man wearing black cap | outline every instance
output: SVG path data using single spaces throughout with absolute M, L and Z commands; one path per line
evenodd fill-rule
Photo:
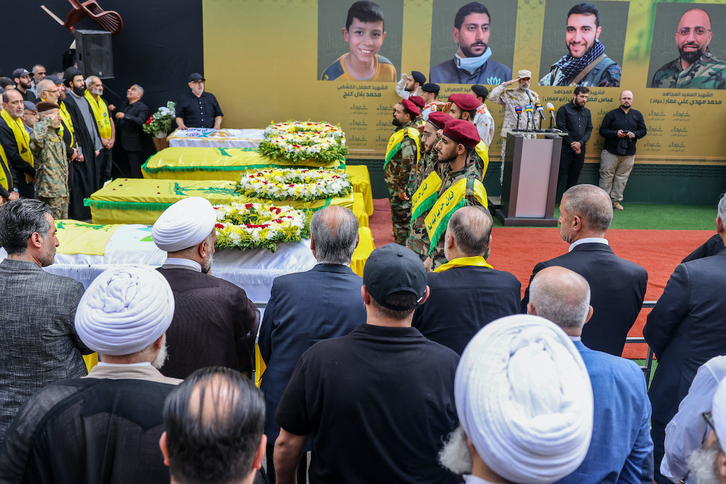
M 29 101 L 24 101 L 24 111 L 22 116 L 22 120 L 26 130 L 29 134 L 32 130 L 38 119 L 38 112 L 36 108 L 35 104 Z
M 21 93 L 24 101 L 29 101 L 34 104 L 38 102 L 37 98 L 34 93 L 30 90 L 32 86 L 30 72 L 20 67 L 13 72 L 13 79 L 16 85 L 16 90 Z
M 420 114 L 419 108 L 407 98 L 395 105 L 392 123 L 397 128 L 388 142 L 384 166 L 384 178 L 388 187 L 394 238 L 397 244 L 405 246 L 408 238 L 411 213 L 411 205 L 410 198 L 415 190 L 412 186 L 415 178 L 415 168 L 420 157 L 419 146 L 419 132 L 416 128 L 416 119 Z
M 361 294 L 366 308 L 367 322 L 348 335 L 318 343 L 302 355 L 275 414 L 281 430 L 275 445 L 274 458 L 278 484 L 294 482 L 296 469 L 307 435 L 314 434 L 312 462 L 309 469 L 310 482 L 351 482 L 353 475 L 356 482 L 406 482 L 429 483 L 454 482 L 454 477 L 438 464 L 437 457 L 445 436 L 458 425 L 452 391 L 458 357 L 453 351 L 424 338 L 419 331 L 411 327 L 413 312 L 429 295 L 424 267 L 413 252 L 394 243 L 372 251 L 365 265 Z
M 182 130 L 190 128 L 207 128 L 220 129 L 222 121 L 223 113 L 215 96 L 211 93 L 205 91 L 205 79 L 198 73 L 194 73 L 190 75 L 188 83 L 191 91 L 183 94 L 176 106 L 176 123 L 178 128 Z
M 432 83 L 425 83 L 421 88 L 422 93 L 421 96 L 424 100 L 425 104 L 422 111 L 422 117 L 424 121 L 428 120 L 429 114 L 436 111 L 437 99 L 440 89 L 439 85 Z
M 473 158 L 476 147 L 480 140 L 475 126 L 471 122 L 458 119 L 454 119 L 446 123 L 441 138 L 435 147 L 439 151 L 438 158 L 439 163 L 445 162 L 449 164 L 449 168 L 442 180 L 438 193 L 438 197 L 425 221 L 428 234 L 431 241 L 430 257 L 424 263 L 427 268 L 433 270 L 447 262 L 444 251 L 444 236 L 446 229 L 446 222 L 455 211 L 462 207 L 474 205 L 488 206 L 486 191 L 482 183 Z
M 426 83 L 426 78 L 424 74 L 418 71 L 412 71 L 411 77 L 404 73 L 402 75 L 401 80 L 397 83 L 396 92 L 402 99 L 408 99 L 412 96 L 417 95 L 421 96 L 421 86 Z
M 475 85 L 471 87 L 472 94 L 476 97 L 480 104 L 476 111 L 473 121 L 479 133 L 481 141 L 489 148 L 495 132 L 495 122 L 485 103 L 487 97 L 489 93 L 488 89 L 482 85 Z

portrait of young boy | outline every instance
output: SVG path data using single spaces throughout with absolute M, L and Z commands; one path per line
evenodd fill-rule
M 342 30 L 343 38 L 349 45 L 349 52 L 343 55 L 333 62 L 322 74 L 321 80 L 372 81 L 380 81 L 395 82 L 397 78 L 397 72 L 390 60 L 378 54 L 381 48 L 386 35 L 384 24 L 383 11 L 379 5 L 371 1 L 361 0 L 352 4 L 348 11 L 345 26 Z

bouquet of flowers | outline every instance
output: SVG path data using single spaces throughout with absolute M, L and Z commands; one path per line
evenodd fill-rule
M 265 130 L 265 137 L 259 146 L 259 152 L 276 159 L 296 163 L 320 163 L 324 164 L 343 160 L 348 152 L 344 142 L 344 133 L 339 127 L 324 123 L 291 121 L 286 123 L 272 124 Z
M 161 107 L 152 115 L 148 119 L 142 128 L 145 133 L 153 135 L 158 138 L 165 138 L 172 130 L 172 124 L 175 117 L 175 103 L 169 100 L 166 105 Z
M 289 169 L 281 168 L 246 172 L 242 174 L 236 186 L 236 190 L 244 195 L 252 197 L 273 200 L 297 200 L 310 201 L 347 196 L 352 190 L 349 175 L 342 170 L 306 169 Z
M 309 238 L 309 221 L 307 216 L 304 212 L 288 206 L 274 206 L 267 204 L 250 203 L 244 204 L 233 203 L 229 205 L 214 205 L 217 216 L 216 230 L 217 234 L 216 246 L 220 248 L 234 248 L 239 250 L 265 248 L 275 253 L 277 243 L 294 242 L 300 242 L 302 238 Z

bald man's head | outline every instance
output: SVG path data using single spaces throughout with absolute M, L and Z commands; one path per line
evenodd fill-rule
M 590 308 L 590 287 L 586 280 L 578 274 L 566 268 L 554 266 L 542 270 L 534 277 L 529 289 L 530 304 L 534 309 L 533 313 L 551 321 L 562 328 L 582 328 L 588 319 Z
M 451 235 L 460 254 L 465 257 L 484 256 L 489 245 L 493 221 L 489 212 L 484 208 L 480 206 L 470 206 L 457 209 L 448 222 L 447 233 Z

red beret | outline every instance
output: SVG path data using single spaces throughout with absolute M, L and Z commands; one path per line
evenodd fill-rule
M 419 96 L 413 95 L 415 96 L 410 96 L 408 99 L 421 109 L 425 106 L 425 102 L 423 98 Z
M 464 111 L 470 111 L 474 110 L 478 108 L 480 104 L 476 97 L 474 95 L 466 93 L 457 93 L 449 96 L 449 101 L 455 104 Z
M 418 107 L 411 101 L 408 99 L 403 99 L 401 102 L 402 106 L 411 114 L 416 117 L 420 116 L 420 111 Z
M 453 119 L 450 115 L 439 111 L 436 111 L 429 114 L 428 118 L 428 122 L 438 129 L 442 129 L 445 127 L 446 123 Z
M 475 148 L 480 141 L 479 133 L 475 125 L 469 121 L 464 120 L 452 119 L 446 123 L 446 124 L 442 134 L 457 142 L 461 143 L 470 148 Z

